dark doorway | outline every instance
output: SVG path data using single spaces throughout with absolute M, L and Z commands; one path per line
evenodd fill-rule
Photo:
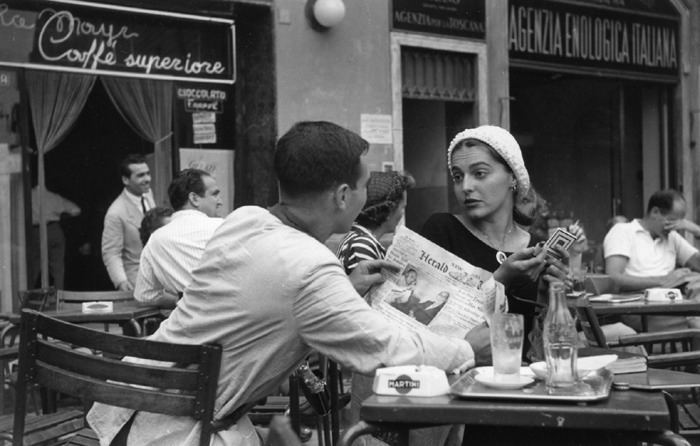
M 113 105 L 98 79 L 95 84 L 87 102 L 78 119 L 68 135 L 60 144 L 46 155 L 46 187 L 76 203 L 82 210 L 80 217 L 63 219 L 62 225 L 66 238 L 65 288 L 73 290 L 101 290 L 114 289 L 101 259 L 101 238 L 104 216 L 108 207 L 123 188 L 118 171 L 118 163 L 127 153 L 152 153 L 152 145 L 139 137 L 127 124 Z

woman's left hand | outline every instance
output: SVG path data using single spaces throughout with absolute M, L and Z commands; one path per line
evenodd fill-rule
M 545 266 L 545 254 L 544 249 L 540 246 L 532 246 L 516 252 L 509 256 L 499 267 L 494 273 L 494 279 L 506 286 L 516 277 L 525 275 L 535 281 L 542 271 Z

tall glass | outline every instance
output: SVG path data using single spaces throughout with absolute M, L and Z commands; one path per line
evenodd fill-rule
M 494 374 L 494 379 L 499 380 L 517 379 L 520 373 L 520 368 L 522 357 L 522 353 L 524 334 L 524 326 L 522 314 L 502 313 L 497 312 L 491 317 L 490 336 Z

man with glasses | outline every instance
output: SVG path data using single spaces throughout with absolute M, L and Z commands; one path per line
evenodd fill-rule
M 621 291 L 639 291 L 652 287 L 675 288 L 697 281 L 700 277 L 700 256 L 697 249 L 688 242 L 678 231 L 688 231 L 700 237 L 700 227 L 694 223 L 685 219 L 686 202 L 680 193 L 672 189 L 656 191 L 649 199 L 646 215 L 642 218 L 614 225 L 604 239 L 605 271 L 615 282 Z M 680 328 L 688 327 L 685 318 L 655 317 L 649 320 L 650 331 L 655 331 L 659 329 Z M 692 326 L 700 326 L 693 321 L 697 318 L 688 318 Z

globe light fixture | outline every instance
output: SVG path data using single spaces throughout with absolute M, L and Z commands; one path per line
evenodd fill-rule
M 325 31 L 341 23 L 345 15 L 345 6 L 342 0 L 308 0 L 306 4 L 306 14 L 310 21 L 313 28 L 318 31 Z

